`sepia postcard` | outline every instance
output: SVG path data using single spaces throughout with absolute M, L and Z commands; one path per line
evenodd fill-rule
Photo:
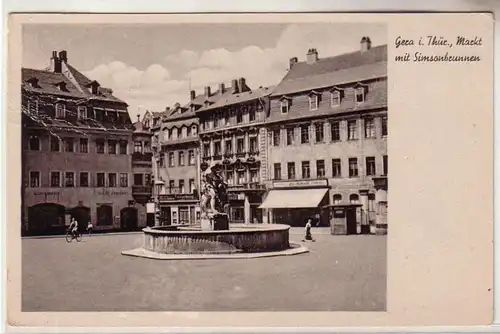
M 7 258 L 8 322 L 10 326 L 109 327 L 285 327 L 490 325 L 493 317 L 493 17 L 487 13 L 382 14 L 329 14 L 14 14 L 9 19 L 7 93 L 8 193 Z

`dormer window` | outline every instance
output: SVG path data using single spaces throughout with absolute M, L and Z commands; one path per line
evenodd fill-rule
M 357 104 L 364 103 L 366 98 L 366 96 L 367 86 L 359 83 L 354 87 L 355 91 L 355 101 Z
M 39 83 L 39 82 L 38 78 L 32 78 L 28 80 L 27 79 L 27 83 L 30 87 L 35 88 L 40 88 Z
M 314 91 L 309 94 L 309 110 L 313 111 L 318 109 L 319 97 L 319 93 Z
M 87 117 L 87 107 L 85 106 L 78 106 L 77 110 L 78 112 L 78 119 L 86 119 Z
M 27 102 L 28 111 L 29 113 L 34 115 L 38 114 L 38 99 L 36 98 L 29 98 Z
M 339 90 L 333 90 L 331 93 L 331 107 L 336 107 L 340 106 L 342 97 L 342 92 Z
M 87 86 L 89 90 L 90 93 L 94 95 L 98 95 L 99 91 L 100 84 L 96 81 L 94 80 Z
M 56 83 L 57 88 L 61 91 L 66 92 L 68 92 L 67 86 L 65 82 L 63 81 Z
M 280 110 L 282 114 L 288 114 L 290 105 L 290 99 L 286 97 L 284 97 L 281 99 L 280 106 Z
M 66 108 L 65 104 L 60 103 L 56 103 L 56 118 L 65 118 L 66 114 Z

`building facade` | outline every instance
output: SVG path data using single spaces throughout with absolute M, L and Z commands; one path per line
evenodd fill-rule
M 45 70 L 22 68 L 22 179 L 23 183 L 22 234 L 63 233 L 73 216 L 78 220 L 82 229 L 91 220 L 97 230 L 115 230 L 139 227 L 146 223 L 140 219 L 145 208 L 134 201 L 131 184 L 132 170 L 132 147 L 133 135 L 131 121 L 127 111 L 127 104 L 113 95 L 111 89 L 101 87 L 99 83 L 88 78 L 69 64 L 67 51 L 53 52 L 49 67 Z
M 291 58 L 289 71 L 270 96 L 270 111 L 266 121 L 266 140 L 268 145 L 266 183 L 269 191 L 265 201 L 261 207 L 270 222 L 304 226 L 308 218 L 313 218 L 315 225 L 331 226 L 337 207 L 350 211 L 348 222 L 339 233 L 367 233 L 386 223 L 386 217 L 381 215 L 386 208 L 382 208 L 387 189 L 380 189 L 386 181 L 388 164 L 387 147 L 387 49 L 385 45 L 372 48 L 370 38 L 363 37 L 359 51 L 321 59 L 316 49 L 309 49 L 305 61 L 299 62 L 297 58 Z
M 265 191 L 261 174 L 267 170 L 266 163 L 262 161 L 267 152 L 264 140 L 265 134 L 263 125 L 269 105 L 269 96 L 272 90 L 264 86 L 252 91 L 243 78 L 232 80 L 231 86 L 226 88 L 224 83 L 219 84 L 219 89 L 212 95 L 209 87 L 205 88 L 205 100 L 202 107 L 196 111 L 200 125 L 200 143 L 201 161 L 221 171 L 228 185 L 229 209 L 230 223 L 261 223 L 263 219 L 262 212 L 259 208 Z

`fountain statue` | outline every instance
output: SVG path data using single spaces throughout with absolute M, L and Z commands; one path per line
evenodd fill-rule
M 200 165 L 201 173 L 201 197 L 200 206 L 202 214 L 201 217 L 201 224 L 202 230 L 229 230 L 228 208 L 229 208 L 227 193 L 227 185 L 220 174 L 220 172 L 215 165 L 210 166 L 205 162 Z

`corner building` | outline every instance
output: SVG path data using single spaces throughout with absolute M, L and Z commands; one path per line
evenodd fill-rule
M 131 187 L 132 165 L 131 144 L 133 140 L 133 129 L 125 102 L 115 97 L 111 89 L 102 87 L 95 81 L 88 78 L 69 64 L 67 51 L 53 52 L 48 69 L 42 70 L 22 68 L 22 196 L 22 234 L 27 235 L 63 233 L 73 216 L 78 220 L 81 228 L 85 229 L 88 221 L 92 221 L 96 230 L 128 230 L 145 226 L 144 206 L 134 200 Z
M 310 49 L 306 55 L 306 60 L 299 62 L 297 58 L 291 58 L 289 71 L 270 96 L 270 112 L 266 122 L 268 149 L 268 178 L 266 182 L 269 192 L 261 207 L 270 222 L 304 226 L 310 216 L 318 226 L 331 226 L 335 234 L 373 233 L 377 226 L 384 225 L 385 216 L 381 216 L 386 208 L 387 160 L 387 45 L 372 47 L 369 37 L 364 37 L 360 43 L 360 49 L 354 52 L 321 59 L 316 49 Z M 334 219 L 342 210 L 347 217 L 344 225 L 335 227 Z

